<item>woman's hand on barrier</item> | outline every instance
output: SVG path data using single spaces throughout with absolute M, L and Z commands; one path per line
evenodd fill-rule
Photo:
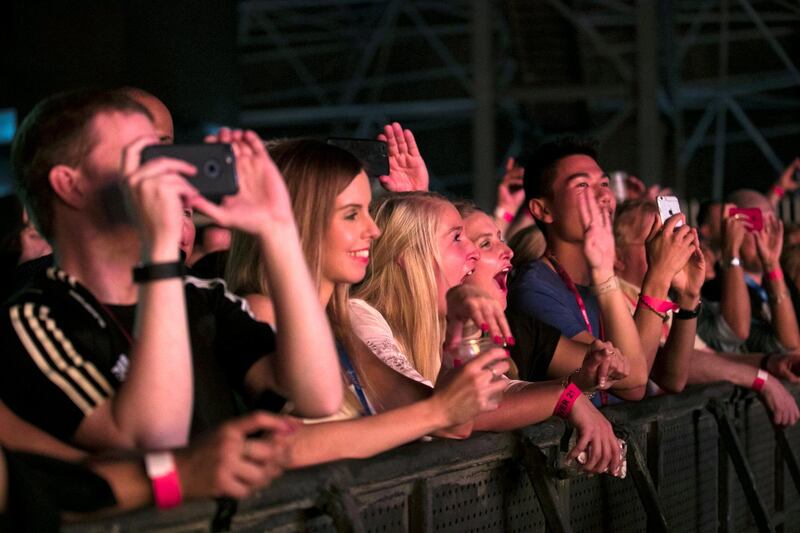
M 780 381 L 771 376 L 766 382 L 761 392 L 761 396 L 772 414 L 773 423 L 778 426 L 785 427 L 795 425 L 800 417 L 800 410 L 795 399 L 786 389 Z
M 785 354 L 775 354 L 769 357 L 766 368 L 770 374 L 780 379 L 786 380 L 794 384 L 800 383 L 800 353 L 789 353 Z
M 241 499 L 266 486 L 282 473 L 289 460 L 289 437 L 294 430 L 295 424 L 287 418 L 261 412 L 256 412 L 226 423 L 187 448 L 175 452 L 176 464 L 185 498 L 230 497 Z
M 610 473 L 615 476 L 619 474 L 622 463 L 621 448 L 619 440 L 614 433 L 612 425 L 605 417 L 585 396 L 581 395 L 576 401 L 568 417 L 569 422 L 573 424 L 578 432 L 578 439 L 576 445 L 567 456 L 568 461 L 577 460 L 580 453 L 585 452 L 586 460 L 582 466 L 585 471 L 591 473 Z
M 489 334 L 496 344 L 502 345 L 507 342 L 513 345 L 513 337 L 502 307 L 498 302 L 487 293 L 472 286 L 463 284 L 452 288 L 446 294 L 447 312 L 447 324 L 444 347 L 451 347 L 461 341 L 465 324 L 471 321 L 484 332 Z
M 387 146 L 389 169 L 389 175 L 379 176 L 381 184 L 388 190 L 392 192 L 427 191 L 429 186 L 429 174 L 424 161 L 418 149 L 413 133 L 407 129 L 403 129 L 399 123 L 395 122 L 385 126 L 383 133 L 378 135 L 378 140 L 385 142 Z
M 572 380 L 574 384 L 583 391 L 593 391 L 599 389 L 604 390 L 612 387 L 614 383 L 626 378 L 630 371 L 629 361 L 609 342 L 604 342 L 596 339 L 590 346 L 584 359 L 582 367 Z
M 481 413 L 495 410 L 499 405 L 508 382 L 502 375 L 510 369 L 509 359 L 505 350 L 495 348 L 471 360 L 463 366 L 441 374 L 431 399 L 438 403 L 446 418 L 446 428 L 469 422 Z

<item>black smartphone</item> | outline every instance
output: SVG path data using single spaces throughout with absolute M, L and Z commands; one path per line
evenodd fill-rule
M 177 145 L 156 144 L 145 147 L 141 153 L 141 163 L 160 157 L 166 157 L 183 160 L 197 167 L 197 173 L 189 178 L 192 185 L 205 197 L 213 201 L 220 201 L 223 196 L 232 195 L 238 193 L 238 180 L 236 172 L 235 158 L 230 144 L 219 143 L 215 144 Z
M 328 138 L 327 143 L 341 148 L 353 154 L 361 163 L 365 171 L 369 178 L 377 178 L 380 176 L 389 174 L 389 170 L 388 155 L 386 143 L 382 141 L 366 139 L 344 138 Z

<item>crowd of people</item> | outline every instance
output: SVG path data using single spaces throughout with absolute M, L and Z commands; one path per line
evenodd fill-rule
M 559 416 L 575 428 L 578 438 L 566 458 L 586 473 L 626 476 L 626 448 L 601 410 L 604 405 L 681 391 L 689 384 L 725 381 L 759 392 L 777 427 L 797 424 L 800 411 L 786 384 L 800 382 L 800 334 L 797 317 L 800 252 L 793 227 L 786 230 L 774 211 L 778 199 L 798 187 L 796 159 L 769 192 L 735 191 L 725 203 L 705 203 L 694 228 L 683 213 L 662 219 L 654 198 L 663 192 L 630 177 L 625 198 L 615 199 L 593 143 L 571 137 L 554 140 L 507 164 L 493 212 L 428 191 L 429 174 L 412 132 L 393 122 L 377 137 L 387 145 L 389 172 L 378 179 L 384 190 L 378 197 L 361 161 L 347 150 L 312 138 L 263 140 L 255 132 L 223 128 L 204 140 L 233 147 L 239 191 L 217 203 L 201 195 L 191 182 L 198 169 L 187 161 L 163 157 L 141 162 L 144 147 L 175 140 L 170 112 L 156 97 L 136 88 L 74 91 L 45 98 L 23 120 L 12 144 L 12 165 L 20 206 L 6 241 L 0 337 L 3 362 L 0 392 L 0 523 L 54 529 L 66 517 L 77 519 L 149 505 L 167 509 L 195 497 L 243 498 L 265 487 L 285 470 L 348 458 L 365 458 L 418 439 L 466 439 L 475 431 L 507 431 Z M 763 228 L 732 207 L 760 210 Z

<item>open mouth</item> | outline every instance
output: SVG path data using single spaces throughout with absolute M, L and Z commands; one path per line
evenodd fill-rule
M 498 286 L 500 290 L 504 293 L 508 291 L 507 282 L 507 277 L 512 267 L 508 266 L 503 269 L 495 275 L 493 279 Z
M 471 270 L 470 270 L 462 277 L 461 281 L 462 285 L 467 279 L 469 277 L 474 273 L 474 269 L 473 269 Z

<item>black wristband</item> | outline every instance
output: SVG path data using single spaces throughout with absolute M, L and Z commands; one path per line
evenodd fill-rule
M 186 272 L 184 263 L 180 261 L 165 263 L 157 263 L 139 266 L 133 269 L 133 279 L 135 283 L 140 283 L 184 276 Z
M 777 352 L 771 352 L 773 353 L 766 354 L 762 357 L 759 364 L 759 368 L 765 370 L 767 370 L 768 363 L 770 358 L 774 356 L 779 355 Z
M 697 318 L 699 316 L 702 305 L 702 300 L 694 310 L 680 309 L 672 315 L 674 319 L 683 320 L 689 320 Z

